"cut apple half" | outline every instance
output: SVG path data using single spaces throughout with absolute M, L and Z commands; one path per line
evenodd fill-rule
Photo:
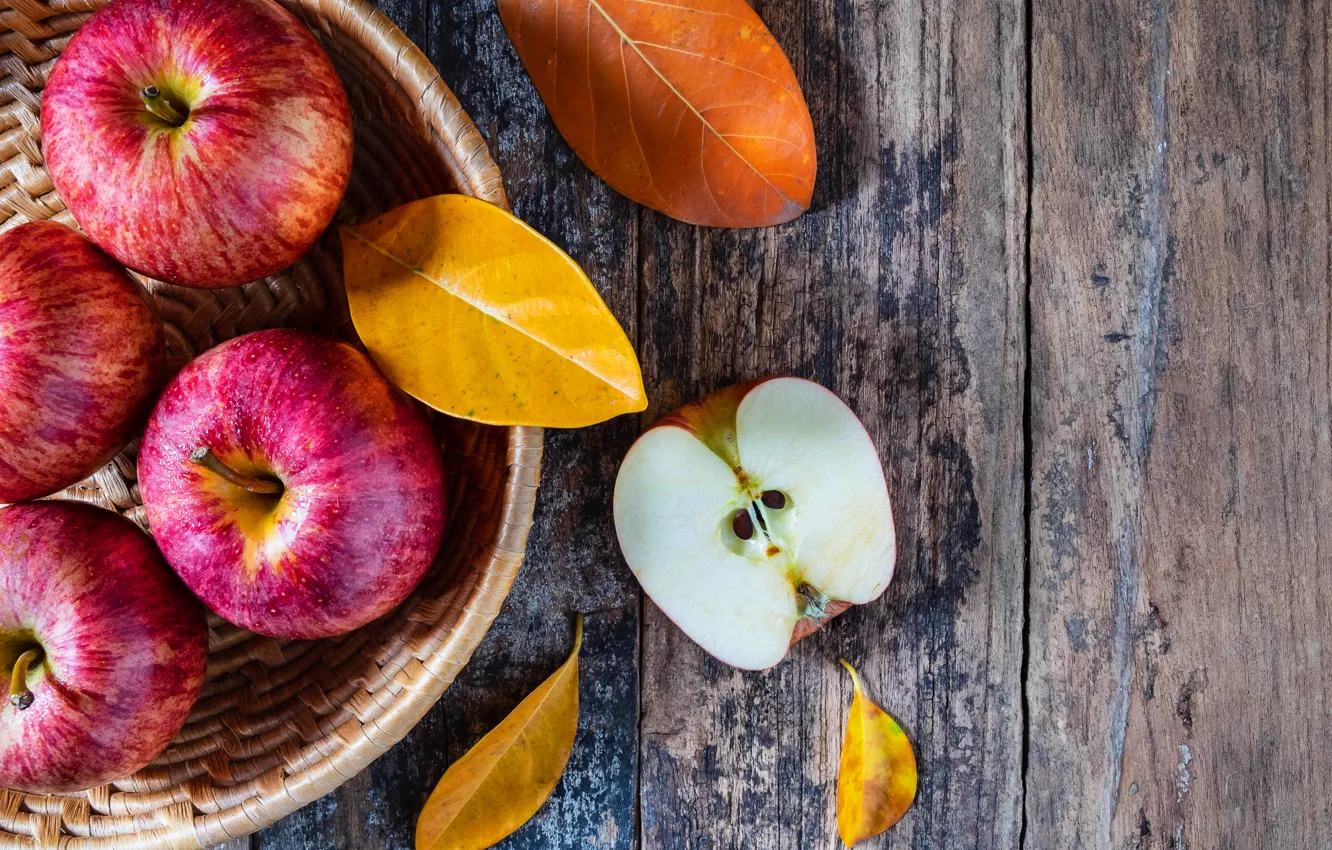
M 852 605 L 871 602 L 884 592 L 894 572 L 895 541 L 890 499 L 878 453 L 859 419 L 836 395 L 814 382 L 782 376 L 729 387 L 670 414 L 644 433 L 629 451 L 619 473 L 614 496 L 615 527 L 626 561 L 650 598 L 700 646 L 724 662 L 743 669 L 765 669 L 782 661 L 791 645 Z

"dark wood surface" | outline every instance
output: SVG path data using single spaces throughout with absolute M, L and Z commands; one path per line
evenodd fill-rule
M 502 848 L 696 850 L 836 848 L 834 789 L 849 686 L 835 659 L 847 656 L 915 742 L 922 773 L 917 804 L 874 848 L 1329 848 L 1331 747 L 1332 567 L 1322 546 L 1332 501 L 1332 319 L 1329 315 L 1328 1 L 1239 3 L 1015 0 L 759 0 L 755 6 L 788 52 L 809 102 L 819 144 L 819 176 L 812 211 L 792 224 L 761 231 L 698 230 L 634 206 L 591 176 L 556 133 L 504 33 L 492 0 L 382 0 L 381 5 L 430 56 L 488 139 L 516 211 L 579 260 L 637 345 L 652 406 L 644 416 L 548 436 L 544 484 L 528 560 L 502 616 L 456 684 L 410 738 L 345 787 L 235 849 L 411 848 L 416 815 L 440 774 L 554 669 L 569 651 L 571 611 L 587 611 L 580 734 L 569 770 L 550 803 Z M 896 505 L 899 574 L 883 599 L 842 616 L 767 674 L 738 673 L 708 658 L 641 596 L 616 547 L 609 504 L 618 463 L 639 429 L 676 405 L 737 380 L 780 371 L 813 378 L 836 390 L 862 416 L 881 451 Z

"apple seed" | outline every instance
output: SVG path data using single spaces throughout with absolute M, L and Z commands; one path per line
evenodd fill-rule
M 732 521 L 732 529 L 736 536 L 742 540 L 749 540 L 753 537 L 755 529 L 753 520 L 748 510 L 742 509 L 735 514 Z
M 786 498 L 784 494 L 779 491 L 773 490 L 769 490 L 761 493 L 761 499 L 764 505 L 769 508 L 775 510 L 780 510 L 786 507 Z

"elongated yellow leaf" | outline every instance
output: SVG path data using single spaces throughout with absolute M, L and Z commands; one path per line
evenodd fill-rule
M 890 828 L 904 815 L 914 800 L 917 788 L 917 767 L 910 743 L 900 726 L 885 712 L 864 696 L 858 674 L 847 661 L 840 660 L 852 677 L 854 693 L 844 739 L 839 772 L 837 796 L 838 826 L 843 842 L 851 847 Z
M 580 267 L 550 241 L 502 208 L 464 195 L 440 195 L 409 203 L 363 225 L 342 229 L 345 284 L 353 323 L 372 357 L 393 383 L 435 409 L 462 418 L 493 424 L 580 427 L 646 408 L 647 401 L 635 352 L 620 326 Z
M 481 741 L 447 770 L 424 807 L 417 826 L 416 850 L 482 850 L 498 842 L 528 821 L 549 798 L 565 769 L 574 744 L 578 718 L 578 656 L 582 640 L 582 617 L 577 622 L 574 650 L 566 662 Z

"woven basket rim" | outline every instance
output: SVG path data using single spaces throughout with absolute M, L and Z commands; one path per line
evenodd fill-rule
M 277 767 L 264 776 L 266 792 L 206 814 L 196 810 L 187 794 L 165 803 L 143 817 L 144 831 L 97 836 L 86 831 L 91 809 L 107 811 L 108 786 L 76 796 L 37 798 L 0 788 L 0 850 L 56 847 L 74 850 L 177 850 L 211 847 L 253 834 L 339 787 L 400 741 L 434 705 L 472 655 L 496 617 L 522 563 L 532 522 L 542 456 L 543 429 L 534 427 L 508 427 L 506 473 L 499 521 L 477 568 L 459 579 L 468 581 L 438 603 L 456 609 L 457 619 L 440 617 L 428 635 L 432 653 L 411 659 L 391 679 L 397 693 L 360 691 L 348 705 L 355 716 L 322 740 L 304 743 L 305 750 L 316 750 L 319 759 L 298 769 Z M 411 101 L 412 121 L 462 192 L 508 208 L 499 172 L 481 135 L 426 55 L 383 13 L 366 0 L 278 0 L 313 29 L 330 34 L 335 27 L 380 65 Z M 33 63 L 6 36 L 50 40 L 60 49 L 69 37 L 46 22 L 86 14 L 106 4 L 104 0 L 0 0 L 0 79 L 6 74 L 5 60 Z M 4 99 L 0 99 L 0 147 L 5 135 Z M 61 830 L 62 823 L 82 822 L 78 835 Z M 15 830 L 13 823 L 29 818 L 27 829 Z M 398 612 L 410 620 L 414 611 Z

